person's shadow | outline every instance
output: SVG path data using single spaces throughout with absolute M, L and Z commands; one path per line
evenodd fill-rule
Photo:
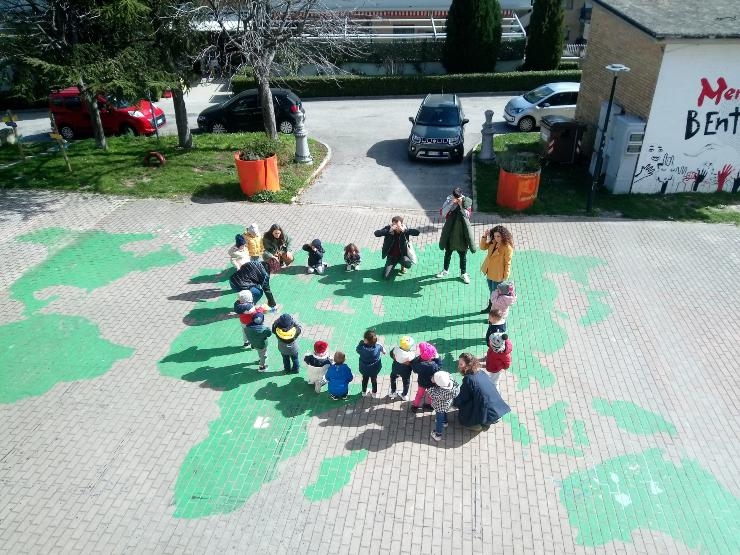
M 258 361 L 252 362 L 240 363 L 221 367 L 211 366 L 204 366 L 197 369 L 182 376 L 182 379 L 191 382 L 202 382 L 199 387 L 206 388 L 218 391 L 229 391 L 237 388 L 241 385 L 250 383 L 271 377 L 268 373 L 259 373 L 256 368 Z
M 413 265 L 408 271 L 410 275 L 400 279 L 399 266 L 395 268 L 388 279 L 383 278 L 383 267 L 362 268 L 354 271 L 347 271 L 344 265 L 335 265 L 328 268 L 319 278 L 320 283 L 337 287 L 332 294 L 336 296 L 345 296 L 359 298 L 375 295 L 392 297 L 415 298 L 421 297 L 423 285 L 435 279 L 433 275 L 413 275 L 416 269 Z

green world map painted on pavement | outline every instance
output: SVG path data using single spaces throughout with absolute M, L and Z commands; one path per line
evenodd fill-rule
M 190 282 L 204 285 L 204 292 L 219 286 L 224 296 L 207 295 L 183 318 L 188 326 L 178 337 L 159 366 L 163 375 L 200 383 L 202 387 L 223 391 L 219 399 L 220 417 L 210 423 L 208 437 L 191 450 L 181 468 L 175 488 L 175 517 L 194 518 L 234 511 L 264 484 L 277 478 L 277 464 L 299 453 L 309 441 L 306 429 L 310 418 L 337 407 L 325 394 L 317 395 L 301 378 L 283 374 L 274 338 L 269 345 L 269 373 L 257 373 L 257 353 L 243 350 L 239 321 L 229 316 L 235 297 L 228 284 L 229 271 L 212 267 L 192 276 Z M 466 286 L 450 287 L 449 281 L 460 281 L 452 274 L 446 279 L 436 279 L 441 253 L 435 248 L 417 249 L 420 264 L 389 282 L 380 280 L 380 258 L 377 252 L 364 251 L 361 270 L 347 273 L 343 264 L 332 264 L 324 275 L 306 275 L 301 252 L 295 265 L 273 277 L 271 284 L 278 303 L 294 316 L 304 328 L 301 352 L 308 352 L 315 338 L 329 341 L 331 349 L 347 351 L 350 367 L 356 369 L 355 347 L 366 329 L 372 327 L 389 347 L 403 334 L 434 343 L 451 371 L 460 352 L 470 350 L 482 356 L 487 322 L 479 312 L 485 301 L 485 292 L 474 296 Z M 518 285 L 519 300 L 510 319 L 513 341 L 527 347 L 511 369 L 521 390 L 538 383 L 544 388 L 553 385 L 556 377 L 540 362 L 539 355 L 553 353 L 565 346 L 567 334 L 554 318 L 557 288 L 544 274 L 565 274 L 582 287 L 584 296 L 599 300 L 596 307 L 588 306 L 588 326 L 607 317 L 609 308 L 600 301 L 600 292 L 588 289 L 588 272 L 602 263 L 589 257 L 568 258 L 537 251 L 518 251 L 513 279 Z M 210 248 L 224 248 L 223 235 L 239 228 L 195 228 L 188 232 L 200 253 Z M 366 460 L 349 455 L 324 463 L 330 465 L 341 464 L 342 475 L 349 479 L 349 468 Z M 327 261 L 342 261 L 342 246 L 325 243 Z M 307 498 L 317 498 L 320 479 L 304 493 Z M 351 385 L 349 403 L 355 402 L 359 391 L 358 379 Z M 516 320 L 531 319 L 526 329 L 519 330 Z M 391 372 L 386 358 L 382 374 Z
M 54 297 L 38 297 L 47 288 L 57 286 L 73 286 L 88 292 L 107 285 L 133 271 L 145 271 L 151 268 L 173 265 L 185 258 L 169 246 L 163 247 L 144 255 L 137 255 L 123 248 L 155 237 L 150 234 L 113 234 L 100 231 L 72 231 L 59 228 L 47 228 L 17 237 L 18 242 L 36 244 L 47 250 L 47 256 L 43 261 L 26 272 L 10 286 L 10 297 L 24 304 L 24 320 L 0 326 L 0 403 L 8 403 L 45 393 L 57 383 L 98 377 L 108 371 L 117 360 L 127 358 L 133 353 L 133 348 L 116 345 L 102 338 L 98 326 L 83 317 L 39 312 L 54 301 Z M 86 360 L 86 365 L 79 364 L 79 360 Z

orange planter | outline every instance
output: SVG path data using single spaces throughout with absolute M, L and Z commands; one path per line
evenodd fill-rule
M 279 191 L 280 189 L 277 159 L 276 155 L 260 160 L 250 161 L 240 160 L 238 151 L 234 156 L 237 171 L 241 188 L 245 195 L 251 196 L 261 191 Z
M 540 180 L 540 171 L 529 173 L 511 173 L 501 169 L 499 176 L 498 188 L 496 201 L 498 205 L 509 208 L 513 210 L 523 210 L 530 207 L 533 203 L 537 196 Z

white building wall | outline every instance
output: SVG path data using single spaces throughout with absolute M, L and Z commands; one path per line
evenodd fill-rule
M 740 41 L 716 40 L 702 40 L 667 42 L 648 121 L 644 140 L 631 190 L 636 193 L 677 192 L 713 192 L 717 191 L 740 192 Z

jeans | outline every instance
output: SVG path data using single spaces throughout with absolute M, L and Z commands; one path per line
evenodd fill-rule
M 284 371 L 289 372 L 297 373 L 300 369 L 298 355 L 288 355 L 282 354 L 283 363 Z M 292 368 L 290 367 L 292 362 Z
M 460 263 L 460 270 L 462 274 L 466 273 L 466 259 L 467 251 L 457 251 L 459 255 Z M 448 272 L 450 264 L 453 251 L 450 249 L 446 249 L 444 257 L 443 269 Z
M 495 290 L 496 290 L 498 286 L 501 282 L 488 279 L 487 280 L 489 291 L 491 293 Z
M 440 411 L 435 413 L 435 431 L 438 435 L 442 435 L 444 428 L 444 424 L 447 423 L 447 412 Z
M 392 371 L 390 377 L 391 386 L 390 387 L 391 392 L 396 392 L 396 388 L 397 378 L 401 378 L 403 387 L 402 391 L 402 395 L 406 396 L 408 393 L 410 385 L 410 376 L 406 375 L 399 374 Z
M 371 376 L 362 376 L 362 388 L 363 394 L 367 389 L 368 381 L 372 382 L 371 383 L 372 389 L 372 393 L 377 393 L 378 388 L 377 383 L 377 375 Z

